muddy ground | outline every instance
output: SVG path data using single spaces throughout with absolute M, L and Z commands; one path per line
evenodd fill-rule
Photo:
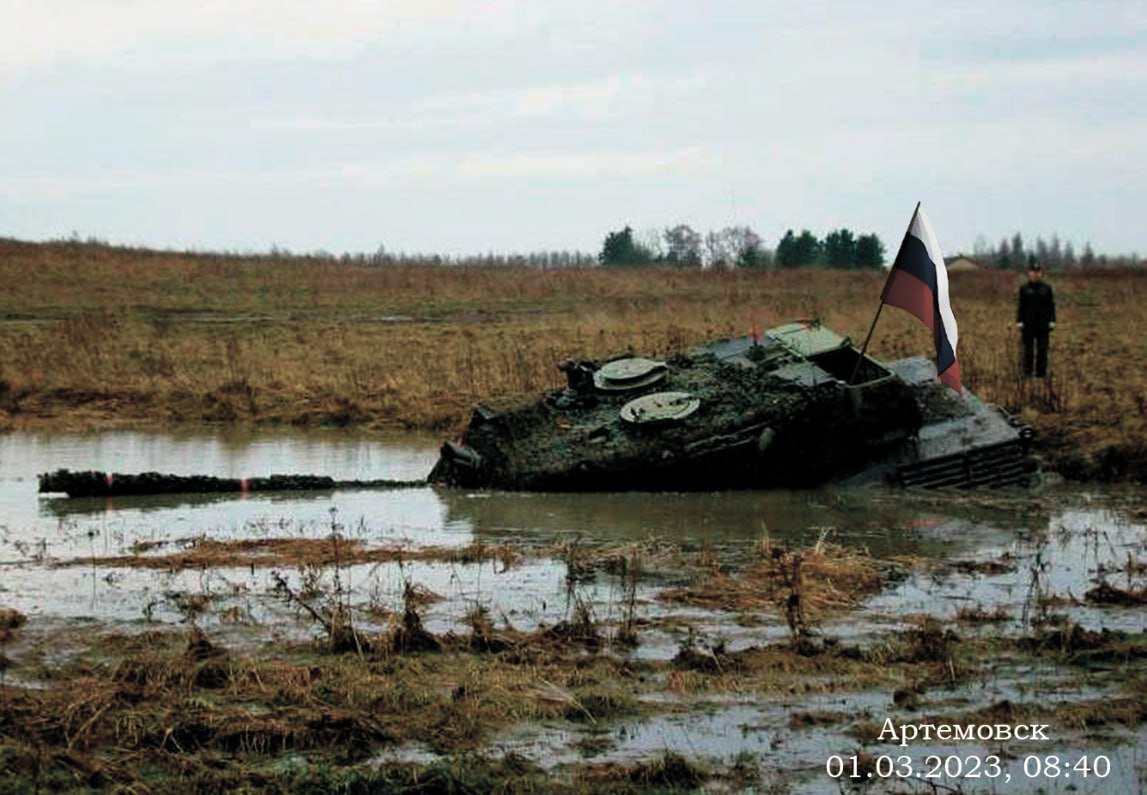
M 780 793 L 1045 791 L 1136 792 L 1147 786 L 1147 635 L 1147 514 L 1136 490 L 1070 500 L 1053 490 L 969 498 L 878 494 L 874 502 L 915 501 L 942 518 L 896 529 L 902 544 L 858 544 L 844 527 L 813 526 L 761 531 L 755 539 L 609 541 L 541 534 L 479 540 L 461 547 L 381 546 L 336 523 L 322 536 L 211 540 L 201 537 L 38 563 L 49 573 L 78 571 L 123 584 L 138 576 L 163 582 L 134 619 L 68 618 L 0 608 L 0 792 L 444 792 L 751 791 Z M 882 734 L 888 719 L 900 724 L 1046 725 L 1050 740 L 896 744 Z M 999 778 L 973 777 L 966 766 L 931 779 L 890 775 L 891 758 L 907 757 L 920 773 L 930 757 L 999 758 Z M 1071 782 L 1031 774 L 1048 754 L 1089 760 Z

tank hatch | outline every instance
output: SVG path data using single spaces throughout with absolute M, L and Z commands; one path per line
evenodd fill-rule
M 596 388 L 605 391 L 628 391 L 652 385 L 663 379 L 667 371 L 667 366 L 664 362 L 638 357 L 632 357 L 614 360 L 603 365 L 593 374 L 593 381 Z
M 700 399 L 693 397 L 689 392 L 667 391 L 642 396 L 626 403 L 619 411 L 622 420 L 639 425 L 680 421 L 695 413 L 700 406 Z
M 846 347 L 851 344 L 848 338 L 841 336 L 817 322 L 798 322 L 783 325 L 770 329 L 767 336 L 778 341 L 799 355 L 809 357 Z

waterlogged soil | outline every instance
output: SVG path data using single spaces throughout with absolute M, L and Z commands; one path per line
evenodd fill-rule
M 191 472 L 238 478 L 288 472 L 367 478 L 415 479 L 434 461 L 433 443 L 411 437 L 383 444 L 338 436 L 220 438 L 107 434 L 95 437 L 8 436 L 0 440 L 0 791 L 487 791 L 1036 792 L 1137 792 L 1147 786 L 1147 507 L 1142 490 L 1080 490 L 1049 483 L 1037 491 L 948 494 L 872 490 L 707 494 L 546 495 L 431 490 L 85 500 L 36 495 L 35 473 L 60 467 Z M 975 727 L 975 738 L 939 739 L 935 726 Z M 1049 739 L 1029 739 L 1033 724 Z

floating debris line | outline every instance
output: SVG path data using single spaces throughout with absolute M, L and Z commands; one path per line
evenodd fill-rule
M 129 474 L 95 471 L 73 471 L 61 469 L 39 475 L 39 493 L 65 493 L 69 497 L 84 497 L 200 493 L 234 493 L 284 491 L 318 491 L 342 489 L 392 489 L 415 488 L 427 485 L 426 479 L 408 480 L 375 479 L 371 480 L 339 480 L 326 476 L 304 475 L 272 475 L 267 477 L 227 478 L 198 475 L 185 476 L 152 472 Z

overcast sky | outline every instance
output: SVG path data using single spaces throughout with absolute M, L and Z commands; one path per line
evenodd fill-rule
M 640 231 L 686 222 L 700 231 L 748 223 L 773 247 L 786 228 L 875 232 L 894 250 L 919 199 L 923 201 L 945 254 L 971 249 L 980 234 L 992 245 L 1013 233 L 1091 243 L 1098 253 L 1147 253 L 1147 1 L 1080 1 L 884 2 L 395 0 L 374 2 L 274 0 L 0 0 L 0 235 L 34 240 L 77 235 L 133 245 L 220 250 L 389 251 L 465 253 L 566 249 L 597 252 L 607 231 L 629 224 Z

